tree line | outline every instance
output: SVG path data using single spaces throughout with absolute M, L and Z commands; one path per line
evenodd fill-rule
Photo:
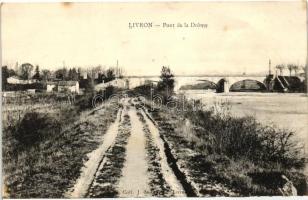
M 302 66 L 291 63 L 287 64 L 279 64 L 274 67 L 279 71 L 279 75 L 283 76 L 283 71 L 287 69 L 289 72 L 289 76 L 292 76 L 292 72 L 294 72 L 293 74 L 294 76 L 298 76 L 299 74 L 297 73 L 301 70 L 303 70 L 305 73 L 307 69 L 307 66 Z
M 39 65 L 34 66 L 29 63 L 23 63 L 22 65 L 18 66 L 15 70 L 6 66 L 2 66 L 2 85 L 4 90 L 8 84 L 7 78 L 14 76 L 18 76 L 17 77 L 22 80 L 27 80 L 34 79 L 41 83 L 45 83 L 48 81 L 56 81 L 60 80 L 65 81 L 81 81 L 85 79 L 90 79 L 94 83 L 99 84 L 97 83 L 108 82 L 115 79 L 116 77 L 121 78 L 123 77 L 123 71 L 119 68 L 111 67 L 105 70 L 101 66 L 93 67 L 84 70 L 80 68 L 74 67 L 70 68 L 64 67 L 59 68 L 53 71 L 52 70 L 44 69 L 41 70 Z

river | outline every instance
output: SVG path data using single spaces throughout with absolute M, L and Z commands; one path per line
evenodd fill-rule
M 295 135 L 299 142 L 305 145 L 304 150 L 308 155 L 308 95 L 297 93 L 267 93 L 245 92 L 216 93 L 212 91 L 198 90 L 188 90 L 182 91 L 187 98 L 200 99 L 205 104 L 212 105 L 216 102 L 229 102 L 231 106 L 231 114 L 238 117 L 245 116 L 255 116 L 260 123 L 267 125 L 272 125 L 278 128 L 291 130 L 295 132 Z M 308 175 L 308 164 L 304 173 Z

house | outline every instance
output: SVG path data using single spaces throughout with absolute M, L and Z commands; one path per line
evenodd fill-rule
M 30 84 L 35 83 L 38 81 L 36 80 L 31 79 L 29 80 L 24 80 L 17 76 L 12 76 L 8 78 L 7 79 L 7 83 L 12 84 Z
M 51 92 L 56 90 L 57 88 L 57 82 L 47 82 L 47 92 Z
M 25 81 L 23 80 L 17 76 L 13 76 L 8 78 L 7 79 L 7 83 L 12 84 L 21 84 Z
M 57 85 L 58 86 L 57 90 L 59 91 L 57 92 L 66 92 L 79 93 L 79 85 L 78 81 L 59 81 Z

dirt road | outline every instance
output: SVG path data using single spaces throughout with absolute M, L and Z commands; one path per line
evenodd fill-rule
M 122 100 L 122 108 L 119 109 L 117 118 L 105 134 L 103 135 L 100 147 L 88 155 L 89 160 L 85 162 L 84 166 L 81 171 L 81 174 L 74 187 L 70 189 L 66 196 L 69 197 L 93 197 L 97 198 L 102 197 L 151 197 L 186 196 L 185 190 L 172 169 L 165 152 L 164 143 L 160 137 L 159 131 L 155 125 L 149 118 L 145 110 L 141 107 L 136 99 L 126 98 Z

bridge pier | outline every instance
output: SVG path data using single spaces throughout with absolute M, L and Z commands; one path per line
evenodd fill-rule
M 224 84 L 223 86 L 224 90 L 223 92 L 225 93 L 229 93 L 229 80 L 225 78 L 224 81 L 223 85 Z

